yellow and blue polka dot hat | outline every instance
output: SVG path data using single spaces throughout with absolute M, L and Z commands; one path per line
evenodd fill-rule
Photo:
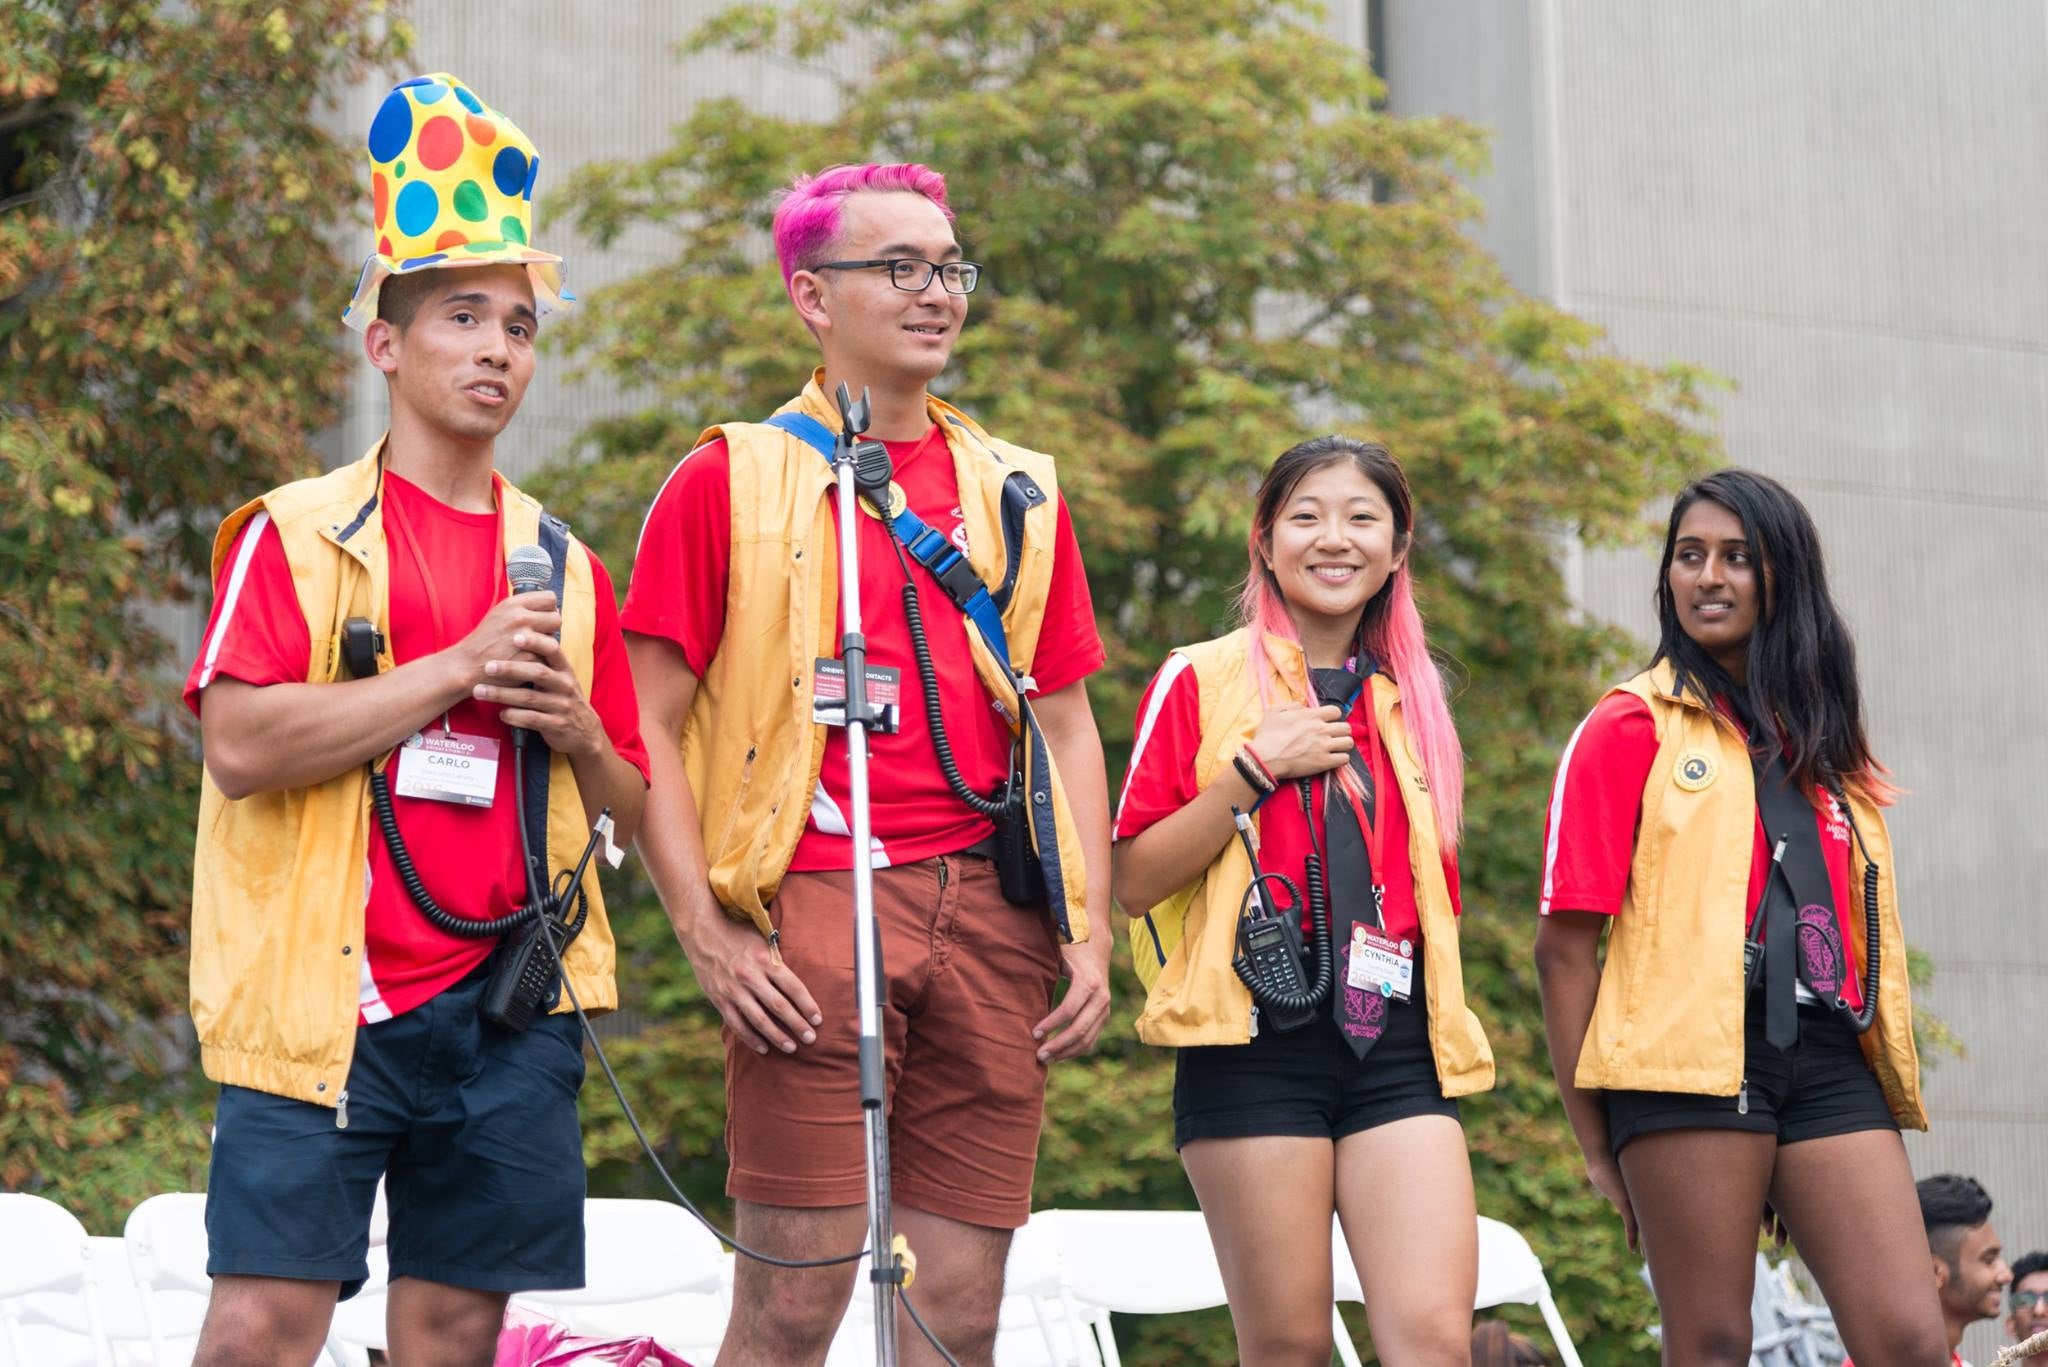
M 365 263 L 343 321 L 359 331 L 375 318 L 381 286 L 388 277 L 427 269 L 512 263 L 527 265 L 539 312 L 565 308 L 575 300 L 562 283 L 561 258 L 530 246 L 533 195 L 540 160 L 531 142 L 510 120 L 487 106 L 459 79 L 444 72 L 401 81 L 382 101 L 365 140 L 372 171 L 372 216 L 376 247 Z

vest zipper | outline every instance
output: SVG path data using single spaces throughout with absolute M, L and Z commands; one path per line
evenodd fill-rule
M 1258 1034 L 1258 1022 L 1259 1008 L 1255 1002 L 1250 1009 L 1249 1026 L 1249 1038 L 1256 1038 Z
M 724 856 L 741 807 L 749 790 L 758 749 L 758 745 L 750 744 L 744 760 L 740 781 L 714 853 L 707 848 L 707 858 L 714 864 Z
M 1746 1116 L 1749 1112 L 1748 1085 L 1746 1076 L 1741 1079 L 1737 1102 L 1737 1114 Z
M 349 1094 L 345 1087 L 337 1096 L 335 1127 L 341 1130 L 347 1129 L 349 1124 L 347 1107 Z

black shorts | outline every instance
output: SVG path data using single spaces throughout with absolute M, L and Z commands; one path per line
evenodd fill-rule
M 1798 1011 L 1799 1039 L 1789 1051 L 1780 1053 L 1765 1040 L 1761 992 L 1752 997 L 1745 1019 L 1745 1074 L 1747 1081 L 1747 1112 L 1742 1114 L 1740 1096 L 1719 1097 L 1683 1093 L 1611 1090 L 1604 1093 L 1612 1152 L 1617 1155 L 1629 1141 L 1641 1135 L 1677 1129 L 1718 1129 L 1774 1134 L 1781 1145 L 1869 1130 L 1898 1129 L 1876 1078 L 1865 1059 L 1857 1036 L 1830 1008 L 1803 1004 Z
M 485 1025 L 476 1012 L 487 965 L 416 1009 L 377 1024 L 359 1025 L 347 1084 L 347 1129 L 332 1108 L 234 1086 L 221 1088 L 205 1209 L 209 1275 L 249 1275 L 340 1282 L 344 1299 L 358 1291 L 368 1275 L 368 1236 L 376 1185 L 383 1175 L 388 1196 L 390 1274 L 492 1292 L 563 1289 L 583 1286 L 585 1172 L 576 1102 L 584 1067 L 579 1027 L 573 1014 L 539 1017 L 520 1035 Z
M 1428 1038 L 1428 1022 L 1418 966 L 1416 998 L 1391 1008 L 1385 1033 L 1361 1062 L 1352 1052 L 1326 1010 L 1311 1023 L 1286 1034 L 1263 1030 L 1246 1045 L 1185 1047 L 1177 1051 L 1174 1096 L 1176 1150 L 1193 1140 L 1271 1136 L 1304 1136 L 1333 1140 L 1416 1115 L 1461 1116 L 1456 1102 L 1443 1096 Z

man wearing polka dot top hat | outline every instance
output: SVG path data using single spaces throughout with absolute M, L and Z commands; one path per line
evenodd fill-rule
M 202 1367 L 313 1361 L 337 1303 L 363 1285 L 377 1183 L 388 1192 L 389 1344 L 399 1363 L 489 1364 L 509 1294 L 582 1285 L 584 1171 L 575 1102 L 584 1069 L 578 1026 L 557 986 L 522 1029 L 486 1021 L 478 1008 L 501 952 L 531 932 L 526 909 L 576 862 L 601 809 L 630 835 L 644 805 L 647 764 L 611 583 L 599 559 L 494 469 L 494 446 L 531 382 L 540 316 L 570 304 L 558 257 L 529 245 L 538 155 L 522 132 L 452 75 L 404 81 L 385 97 L 368 132 L 373 246 L 345 315 L 388 385 L 390 428 L 358 462 L 255 498 L 224 521 L 213 548 L 215 603 L 184 693 L 201 722 L 206 770 L 194 868 L 191 1001 L 207 1076 L 221 1084 L 206 1208 L 212 1298 L 195 1358 Z M 588 1010 L 615 1007 L 614 948 L 596 878 L 586 873 L 587 914 L 563 958 L 570 987 Z M 512 593 L 507 554 L 539 545 L 552 569 L 546 590 Z

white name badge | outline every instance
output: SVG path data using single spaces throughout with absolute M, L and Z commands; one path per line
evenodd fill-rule
M 487 808 L 493 804 L 499 763 L 499 744 L 495 739 L 431 729 L 408 738 L 397 755 L 396 795 Z
M 1397 941 L 1362 922 L 1354 922 L 1352 930 L 1351 952 L 1347 972 L 1347 983 L 1353 989 L 1371 989 L 1397 1001 L 1407 1002 L 1412 992 L 1414 965 L 1412 941 L 1404 939 Z

